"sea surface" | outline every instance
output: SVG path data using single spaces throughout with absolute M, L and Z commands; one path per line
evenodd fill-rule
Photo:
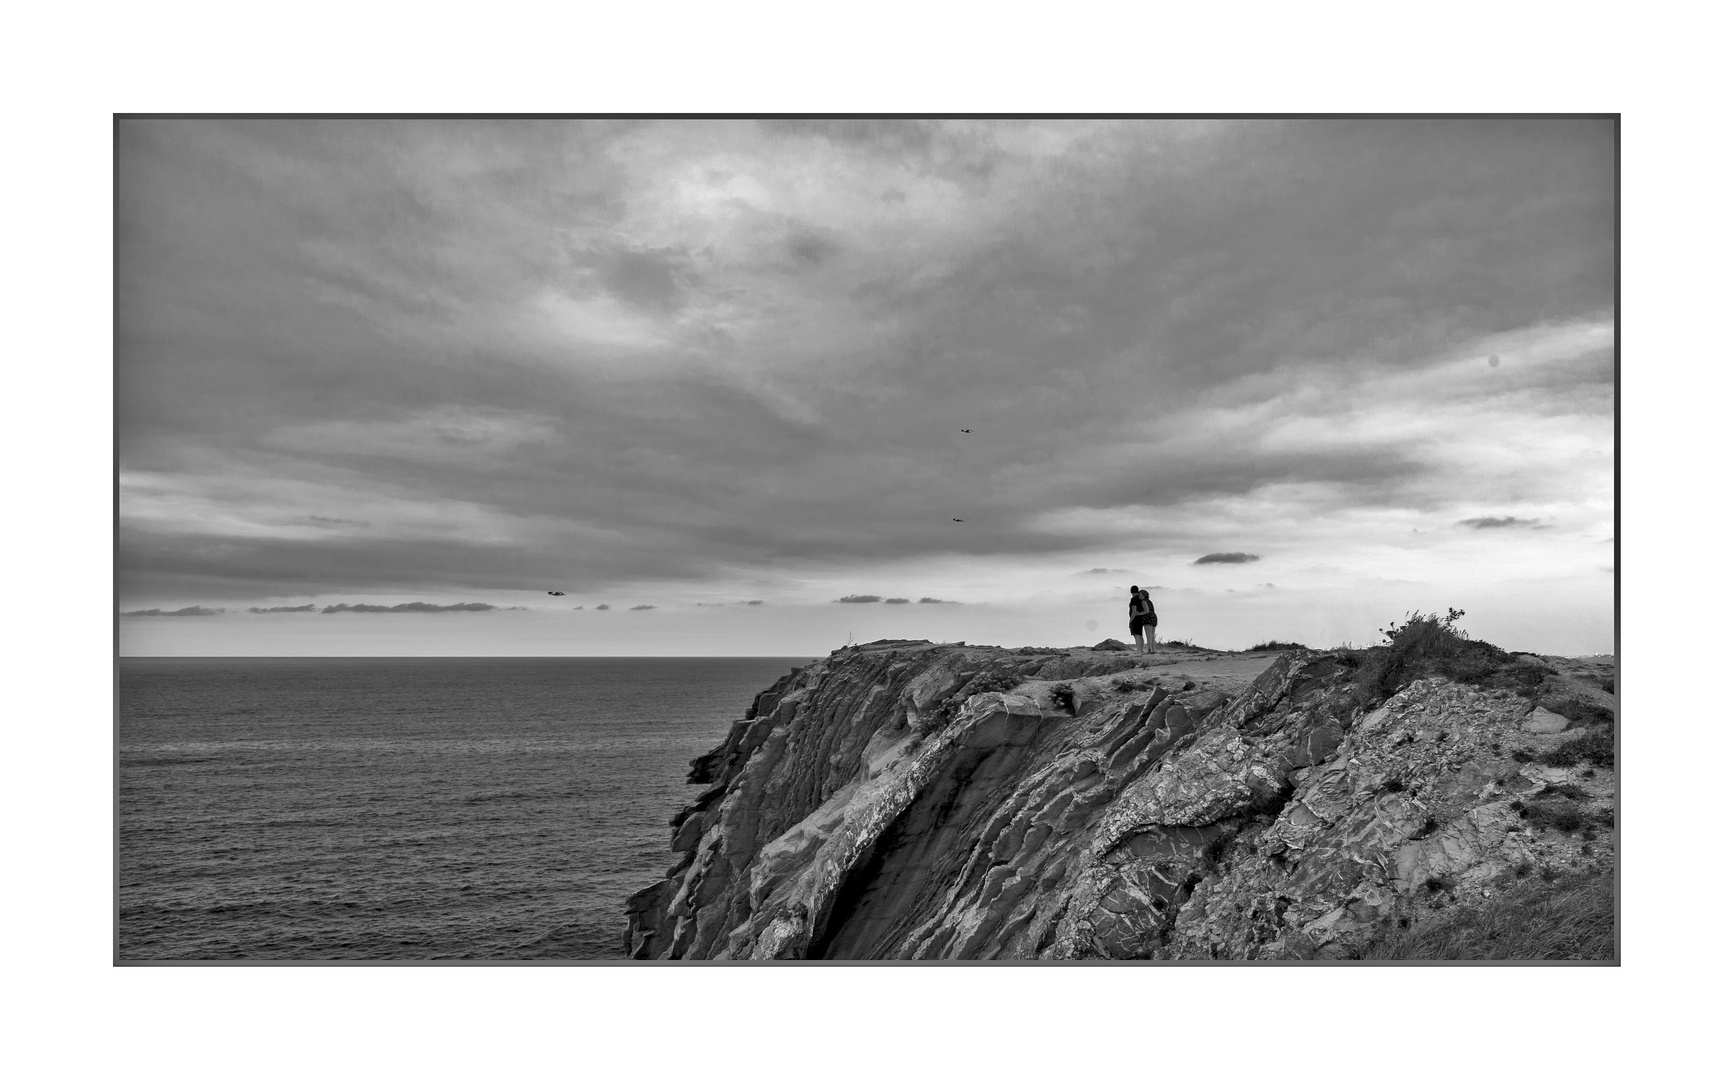
M 118 784 L 118 960 L 396 961 L 621 959 L 626 896 L 660 879 L 671 863 L 669 818 L 699 791 L 684 784 L 689 760 L 715 746 L 756 695 L 807 658 L 122 658 L 119 671 Z

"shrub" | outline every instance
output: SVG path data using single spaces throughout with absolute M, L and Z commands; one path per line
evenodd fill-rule
M 1565 876 L 1549 868 L 1538 879 L 1529 877 L 1530 867 L 1521 863 L 1513 869 L 1520 880 L 1480 910 L 1461 909 L 1408 929 L 1363 951 L 1356 959 L 1383 961 L 1519 960 L 1524 961 L 1579 960 L 1616 960 L 1615 923 L 1616 885 L 1611 871 L 1596 869 Z
M 1050 688 L 1050 696 L 1056 705 L 1075 715 L 1075 691 L 1070 683 L 1058 683 Z
M 1610 727 L 1603 727 L 1580 736 L 1541 756 L 1537 760 L 1551 767 L 1572 767 L 1584 762 L 1610 768 L 1614 763 L 1614 745 L 1613 732 Z
M 1582 828 L 1589 820 L 1578 805 L 1574 801 L 1564 798 L 1549 798 L 1530 802 L 1520 814 L 1531 823 L 1542 828 L 1553 828 L 1563 832 L 1571 832 Z
M 1008 672 L 984 671 L 976 675 L 959 691 L 957 697 L 965 699 L 978 693 L 999 692 L 1007 691 L 1020 684 L 1023 680 L 1021 676 Z
M 1309 650 L 1308 646 L 1294 642 L 1281 642 L 1273 639 L 1264 643 L 1255 645 L 1244 651 L 1251 652 L 1274 651 Z

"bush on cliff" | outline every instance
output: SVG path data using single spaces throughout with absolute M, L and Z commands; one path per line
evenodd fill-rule
M 1365 650 L 1356 680 L 1360 698 L 1368 707 L 1378 704 L 1417 680 L 1438 675 L 1490 689 L 1511 689 L 1521 693 L 1532 692 L 1545 676 L 1543 669 L 1521 663 L 1512 655 L 1484 641 L 1466 638 L 1454 624 L 1465 614 L 1461 609 L 1450 608 L 1445 616 L 1412 612 L 1401 626 L 1394 622 L 1381 632 L 1388 643 Z
M 1550 767 L 1568 768 L 1585 763 L 1607 767 L 1614 765 L 1614 740 L 1612 727 L 1603 727 L 1563 744 L 1556 749 L 1540 756 L 1537 760 Z
M 1603 867 L 1572 874 L 1521 875 L 1482 909 L 1462 909 L 1443 918 L 1416 925 L 1359 953 L 1354 959 L 1380 961 L 1518 960 L 1523 961 L 1576 960 L 1616 960 L 1615 913 L 1617 886 L 1613 873 Z

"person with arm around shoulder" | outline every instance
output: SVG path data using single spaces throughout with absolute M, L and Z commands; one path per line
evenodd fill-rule
M 1152 653 L 1156 650 L 1154 636 L 1156 621 L 1153 605 L 1149 599 L 1147 591 L 1133 584 L 1129 601 L 1129 632 L 1140 653 Z

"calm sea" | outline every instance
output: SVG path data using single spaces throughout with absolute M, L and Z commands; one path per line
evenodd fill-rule
M 624 898 L 661 877 L 670 863 L 668 818 L 699 790 L 683 784 L 689 759 L 713 747 L 760 691 L 805 658 L 397 658 L 243 659 L 123 658 L 119 663 L 119 960 L 559 960 L 620 959 Z

